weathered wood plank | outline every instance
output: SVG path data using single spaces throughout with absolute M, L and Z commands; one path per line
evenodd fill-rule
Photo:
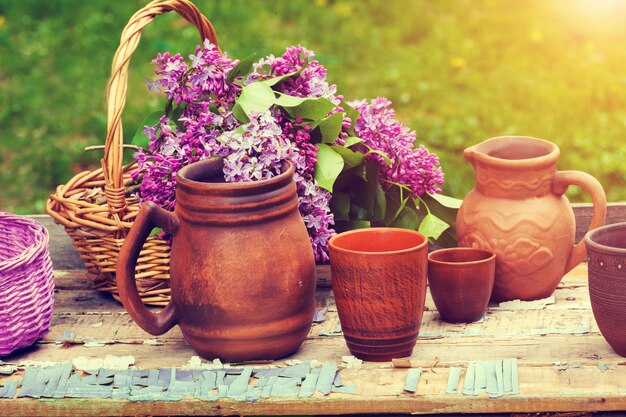
M 254 403 L 223 400 L 212 402 L 189 400 L 178 402 L 149 402 L 135 403 L 122 400 L 74 399 L 54 400 L 38 400 L 22 399 L 5 401 L 5 406 L 0 409 L 0 416 L 11 415 L 33 416 L 38 415 L 61 416 L 166 415 L 265 415 L 302 414 L 307 415 L 323 413 L 327 415 L 358 413 L 397 413 L 416 414 L 455 413 L 528 412 L 529 404 L 535 412 L 562 411 L 597 411 L 623 410 L 626 396 L 615 389 L 622 386 L 626 372 L 623 368 L 604 372 L 602 376 L 597 375 L 597 369 L 586 367 L 564 372 L 543 368 L 521 367 L 520 372 L 520 390 L 529 394 L 491 399 L 485 395 L 475 396 L 465 396 L 461 394 L 443 394 L 441 390 L 445 387 L 447 373 L 426 371 L 415 395 L 403 394 L 401 385 L 406 375 L 407 370 L 344 370 L 341 375 L 346 384 L 356 382 L 361 384 L 362 395 L 351 396 L 333 393 L 328 397 L 315 396 L 306 400 L 298 399 L 262 399 Z M 546 385 L 562 385 L 566 388 L 559 392 L 546 392 L 541 384 L 528 384 L 523 381 L 540 380 Z M 588 382 L 579 385 L 570 383 L 572 380 Z
M 267 399 L 253 403 L 226 401 L 208 402 L 189 400 L 173 403 L 153 402 L 139 403 L 117 400 L 27 400 L 0 400 L 0 415 L 219 415 L 246 414 L 250 415 L 380 413 L 479 413 L 622 410 L 626 404 L 626 359 L 615 354 L 598 331 L 589 304 L 586 265 L 582 264 L 568 274 L 555 292 L 555 302 L 540 309 L 525 310 L 503 309 L 493 304 L 481 323 L 455 325 L 441 322 L 431 298 L 427 297 L 420 338 L 411 358 L 412 365 L 424 369 L 416 394 L 410 395 L 403 392 L 407 369 L 390 369 L 388 364 L 365 363 L 362 369 L 342 369 L 344 384 L 358 383 L 358 395 L 351 396 L 333 393 L 327 397 L 316 396 L 308 399 Z M 156 339 L 138 328 L 114 299 L 91 289 L 92 283 L 82 270 L 65 271 L 56 270 L 55 316 L 50 333 L 36 346 L 2 359 L 7 363 L 26 360 L 64 362 L 79 356 L 96 358 L 110 354 L 135 357 L 137 367 L 147 369 L 184 365 L 195 353 L 185 342 L 178 327 Z M 449 367 L 462 367 L 462 376 L 470 361 L 517 358 L 519 363 L 520 395 L 494 399 L 445 393 Z M 320 332 L 335 329 L 338 319 L 329 290 L 318 289 L 318 305 L 329 307 L 325 322 L 315 326 L 300 350 L 289 358 L 304 360 L 334 361 L 342 365 L 341 357 L 350 354 L 341 335 L 320 336 Z M 74 332 L 78 343 L 90 338 L 115 342 L 102 347 L 87 347 L 80 343 L 68 346 L 54 342 L 66 332 Z M 610 208 L 608 222 L 626 220 L 626 205 L 619 205 L 619 209 Z M 164 344 L 157 346 L 142 344 L 145 339 L 155 339 Z M 574 208 L 578 218 L 584 219 L 585 209 Z
M 411 357 L 412 365 L 428 369 L 438 360 L 436 369 L 445 369 L 451 366 L 465 366 L 467 362 L 517 357 L 521 366 L 556 368 L 556 363 L 567 363 L 573 366 L 586 366 L 595 367 L 600 363 L 616 367 L 626 363 L 626 359 L 616 355 L 599 333 L 583 336 L 539 336 L 512 338 L 508 337 L 455 337 L 427 340 L 419 340 Z M 2 359 L 8 363 L 18 363 L 25 360 L 44 362 L 67 362 L 78 356 L 97 358 L 112 354 L 119 356 L 134 355 L 137 368 L 146 369 L 185 365 L 191 357 L 198 355 L 181 339 L 158 339 L 165 344 L 157 346 L 140 344 L 143 339 L 152 338 L 148 335 L 137 338 L 137 343 L 117 343 L 99 347 L 87 347 L 79 344 L 66 347 L 52 343 L 38 344 L 33 348 L 16 352 Z M 341 361 L 341 357 L 350 355 L 343 337 L 328 337 L 324 338 L 312 338 L 305 341 L 299 351 L 286 359 L 329 361 Z M 363 365 L 368 369 L 376 369 L 381 365 L 373 363 Z M 545 385 L 544 390 L 549 391 L 560 387 Z M 626 389 L 626 379 L 619 388 Z M 532 382 L 541 385 L 543 381 L 537 380 Z
M 590 224 L 593 212 L 593 208 L 591 204 L 572 204 L 576 220 L 576 241 L 582 239 L 587 232 Z M 611 224 L 623 222 L 626 222 L 626 202 L 617 202 L 615 203 L 609 203 L 607 207 L 607 214 L 605 224 Z

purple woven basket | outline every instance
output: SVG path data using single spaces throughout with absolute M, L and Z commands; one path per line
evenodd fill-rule
M 43 226 L 31 219 L 0 211 L 0 356 L 7 355 L 16 349 L 27 347 L 46 334 L 50 326 L 53 310 L 54 284 L 51 259 L 48 250 L 48 234 Z

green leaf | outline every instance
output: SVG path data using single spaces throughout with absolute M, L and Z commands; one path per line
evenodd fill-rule
M 355 109 L 349 105 L 344 101 L 340 102 L 340 106 L 351 120 L 351 126 L 348 131 L 349 134 L 354 135 L 354 127 L 356 122 L 360 116 L 360 112 Z
M 439 238 L 444 231 L 449 228 L 449 224 L 430 213 L 423 218 L 423 219 L 419 227 L 418 231 L 424 235 L 429 238 L 435 239 Z
M 422 220 L 418 213 L 413 201 L 409 199 L 403 209 L 396 218 L 393 223 L 388 226 L 390 226 L 409 229 L 414 230 L 418 230 L 420 226 Z
M 333 191 L 333 185 L 338 176 L 342 171 L 344 164 L 343 158 L 329 146 L 325 144 L 318 144 L 317 160 L 316 162 L 314 176 L 317 181 L 319 186 L 331 192 Z
M 173 110 L 173 99 L 169 99 L 166 104 L 165 108 L 164 113 L 168 118 L 170 117 Z
M 334 191 L 330 202 L 330 206 L 332 213 L 333 211 L 335 221 L 345 221 L 349 220 L 350 206 L 350 197 L 347 193 L 339 191 Z
M 430 196 L 442 205 L 446 207 L 455 209 L 459 209 L 461 205 L 463 200 L 440 194 L 429 194 Z
M 356 229 L 367 228 L 371 227 L 371 223 L 369 221 L 363 220 L 351 220 L 347 223 L 349 224 L 349 229 Z
M 250 120 L 243 109 L 239 104 L 240 103 L 236 103 L 233 107 L 232 112 L 233 116 L 240 122 L 242 123 L 246 123 L 250 122 Z
M 355 202 L 351 202 L 349 217 L 352 219 L 363 220 L 369 220 L 371 216 L 370 217 L 370 213 L 367 208 L 364 207 Z
M 302 69 L 301 70 L 280 76 L 259 81 L 259 82 L 267 85 L 271 87 L 288 78 L 292 77 L 297 76 L 301 73 Z
M 351 168 L 359 165 L 365 159 L 365 154 L 358 152 L 353 151 L 343 146 L 339 145 L 331 145 L 332 149 L 342 156 L 346 165 Z
M 160 228 L 152 228 L 154 229 L 150 232 L 149 236 L 153 236 L 157 234 L 162 232 L 163 230 Z
M 225 81 L 227 85 L 228 84 L 232 83 L 237 77 L 244 76 L 248 75 L 252 70 L 253 64 L 256 60 L 256 53 L 252 53 L 252 54 L 241 60 L 231 69 Z
M 321 119 L 327 116 L 329 112 L 335 108 L 335 105 L 330 101 L 324 97 L 316 98 L 299 98 L 281 94 L 278 99 L 275 100 L 276 105 L 283 107 L 292 118 L 300 118 L 310 120 L 316 120 Z
M 349 147 L 355 145 L 355 144 L 363 142 L 363 139 L 359 138 L 360 137 L 350 136 L 352 137 L 348 137 L 345 141 L 345 147 Z
M 294 107 L 300 105 L 305 101 L 308 99 L 306 98 L 298 97 L 287 95 L 288 94 L 279 93 L 279 95 L 277 99 L 276 97 L 275 104 L 282 107 Z
M 432 242 L 439 247 L 445 248 L 454 247 L 458 245 L 455 226 L 451 226 L 443 232 L 438 238 Z
M 378 174 L 379 170 L 378 163 L 371 161 L 364 165 L 362 173 L 352 181 L 350 188 L 351 202 L 351 218 L 365 219 L 373 221 L 379 221 L 383 219 L 384 215 L 383 211 L 386 211 L 386 201 L 382 203 L 380 193 L 385 194 L 380 187 Z M 382 199 L 384 201 L 384 194 Z
M 461 200 L 456 199 L 439 195 L 436 197 L 433 195 L 425 193 L 415 204 L 423 204 L 427 206 L 427 211 L 441 219 L 450 225 L 455 225 L 458 211 L 458 207 Z
M 184 111 L 185 107 L 184 105 L 179 105 L 173 110 L 172 114 L 171 119 L 179 130 L 184 130 L 184 123 L 179 120 L 182 115 Z
M 259 82 L 255 82 L 243 87 L 239 98 L 238 99 L 235 107 L 240 106 L 240 110 L 247 116 L 254 112 L 258 113 L 266 111 L 275 103 L 276 99 L 274 91 L 267 85 Z M 239 120 L 238 115 L 234 116 Z
M 349 192 L 351 188 L 354 181 L 359 181 L 358 174 L 358 166 L 354 168 L 346 167 L 344 162 L 344 169 L 338 177 L 335 182 L 333 186 L 333 192 L 340 191 Z
M 335 113 L 325 118 L 320 121 L 319 125 L 319 129 L 321 133 L 321 139 L 322 143 L 333 143 L 338 137 L 342 127 L 343 121 L 344 113 Z
M 261 81 L 260 82 L 264 83 L 270 86 L 273 86 L 286 79 L 292 77 L 296 77 L 300 75 L 304 69 L 308 67 L 308 58 L 305 58 L 305 62 L 298 71 L 296 71 L 291 73 Z
M 144 149 L 148 149 L 149 142 L 149 138 L 145 135 L 143 133 L 146 125 L 151 127 L 159 123 L 160 119 L 163 115 L 163 113 L 159 111 L 156 111 L 147 116 L 140 124 L 133 137 L 130 144 L 140 147 Z
M 367 147 L 369 149 L 365 156 L 367 156 L 371 154 L 375 154 L 380 155 L 387 164 L 390 167 L 394 166 L 393 165 L 391 160 L 384 152 Z
M 402 188 L 393 184 L 385 193 L 387 202 L 387 206 L 386 215 L 384 220 L 384 224 L 388 226 L 392 225 L 405 207 L 408 200 L 410 200 L 410 196 L 405 196 Z
M 239 104 L 240 103 L 235 103 L 232 110 L 233 115 L 239 122 L 244 123 L 249 123 L 250 121 L 249 117 L 247 115 L 243 109 Z
M 376 181 L 373 210 L 372 216 L 372 220 L 378 222 L 383 221 L 386 215 L 387 203 L 386 197 L 385 193 L 380 184 L 379 181 Z

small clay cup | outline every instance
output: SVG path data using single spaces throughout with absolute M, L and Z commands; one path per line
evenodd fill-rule
M 588 256 L 588 267 L 589 291 L 592 309 L 597 324 L 603 336 L 618 355 L 626 357 L 626 223 L 618 223 L 597 228 L 587 233 L 585 240 Z
M 495 254 L 486 250 L 459 247 L 432 251 L 428 256 L 428 278 L 430 291 L 441 318 L 444 321 L 452 323 L 464 323 L 473 322 L 481 319 L 486 311 L 493 289 L 495 273 Z
M 353 230 L 336 235 L 329 241 L 332 285 L 343 333 L 350 352 L 358 358 L 368 361 L 388 361 L 392 359 L 410 356 L 417 340 L 424 308 L 427 278 L 427 239 L 420 233 L 404 228 L 377 228 Z

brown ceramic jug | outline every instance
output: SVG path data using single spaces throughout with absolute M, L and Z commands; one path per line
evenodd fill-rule
M 464 199 L 457 217 L 457 234 L 459 245 L 484 249 L 497 254 L 494 288 L 491 299 L 497 301 L 517 299 L 526 300 L 540 299 L 551 295 L 564 275 L 582 261 L 586 253 L 584 242 L 575 243 L 575 218 L 568 200 L 564 194 L 569 185 L 578 185 L 591 194 L 594 209 L 590 229 L 603 225 L 606 214 L 606 196 L 600 183 L 588 174 L 577 171 L 556 171 L 556 164 L 560 151 L 556 145 L 548 141 L 530 137 L 508 136 L 493 138 L 465 150 L 465 156 L 476 170 L 476 186 Z
M 117 281 L 122 301 L 129 314 L 141 328 L 154 335 L 163 334 L 178 323 L 186 340 L 196 352 L 208 359 L 219 358 L 230 361 L 273 359 L 285 356 L 297 350 L 309 332 L 315 309 L 314 301 L 316 281 L 314 256 L 305 226 L 297 208 L 298 200 L 291 164 L 282 174 L 267 180 L 239 183 L 225 183 L 223 177 L 223 162 L 221 158 L 213 158 L 192 164 L 180 170 L 177 177 L 176 208 L 172 214 L 151 203 L 144 203 L 124 243 L 117 263 Z M 141 302 L 135 282 L 136 261 L 143 244 L 154 227 L 159 227 L 173 235 L 171 254 L 171 302 L 158 314 L 151 313 Z

